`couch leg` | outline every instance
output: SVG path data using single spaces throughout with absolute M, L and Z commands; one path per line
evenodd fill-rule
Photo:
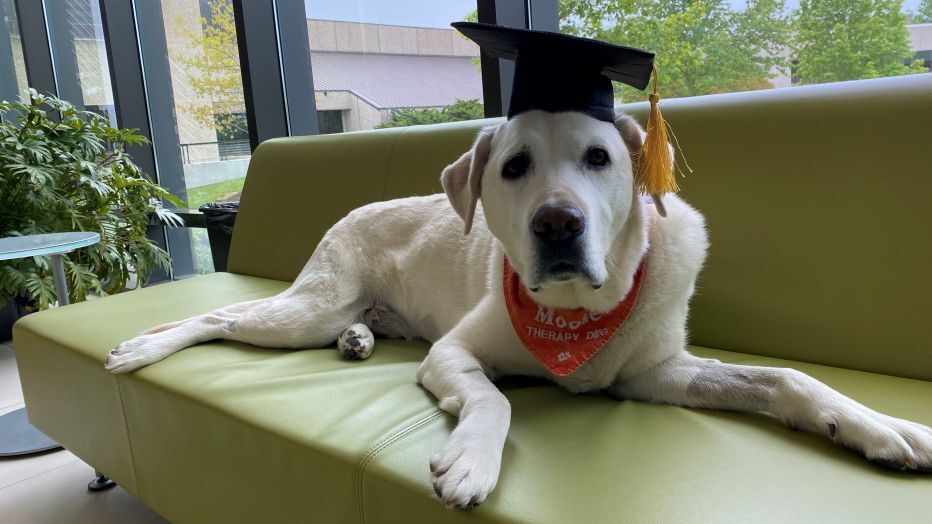
M 105 475 L 99 471 L 95 471 L 96 476 L 88 485 L 88 490 L 94 492 L 103 491 L 115 487 L 116 483 Z

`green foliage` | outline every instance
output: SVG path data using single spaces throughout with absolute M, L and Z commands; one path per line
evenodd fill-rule
M 231 0 L 208 0 L 210 21 L 201 16 L 197 31 L 191 30 L 188 22 L 180 18 L 176 19 L 177 26 L 181 28 L 181 33 L 187 44 L 183 52 L 173 53 L 171 58 L 179 64 L 197 100 L 184 106 L 202 126 L 217 129 L 219 140 L 228 140 L 232 137 L 248 136 L 245 114 L 236 30 L 233 7 Z
M 932 0 L 922 0 L 913 18 L 913 22 L 918 24 L 927 23 L 932 23 Z
M 663 97 L 679 97 L 773 87 L 768 80 L 787 67 L 787 61 L 780 51 L 789 41 L 789 27 L 782 0 L 748 0 L 745 11 L 735 11 L 724 0 L 560 0 L 561 31 L 568 33 L 650 50 L 655 53 L 660 82 L 659 89 Z M 624 101 L 644 100 L 648 94 L 616 83 L 616 93 Z
M 797 75 L 801 84 L 808 84 L 883 77 L 925 72 L 921 61 L 912 59 L 914 53 L 910 49 L 905 15 L 901 12 L 903 0 L 802 0 L 794 19 L 795 36 L 793 40 L 793 54 L 798 60 Z
M 423 124 L 430 124 L 468 120 L 484 118 L 484 109 L 482 103 L 475 100 L 457 100 L 452 104 L 441 109 L 428 108 L 424 109 L 400 109 L 393 112 L 390 121 L 377 125 L 376 128 L 402 127 Z
M 102 236 L 99 244 L 63 255 L 72 302 L 84 300 L 89 292 L 105 294 L 123 291 L 134 273 L 140 285 L 146 282 L 155 268 L 169 266 L 168 254 L 145 237 L 150 213 L 154 213 L 166 224 L 180 225 L 180 218 L 161 207 L 161 198 L 180 206 L 180 201 L 149 180 L 132 161 L 125 150 L 126 146 L 145 143 L 145 138 L 130 130 L 113 129 L 108 121 L 95 113 L 79 110 L 69 103 L 30 89 L 24 102 L 0 102 L 0 237 L 71 231 L 96 231 Z M 42 309 L 56 300 L 50 266 L 45 257 L 0 261 L 0 304 L 15 296 L 29 297 Z

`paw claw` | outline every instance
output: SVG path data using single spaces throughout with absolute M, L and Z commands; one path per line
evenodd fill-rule
M 440 500 L 447 508 L 464 509 L 473 507 L 484 501 L 496 484 L 500 466 L 500 455 L 491 450 L 497 446 L 482 442 L 483 438 L 477 434 L 463 434 L 455 431 L 443 449 L 430 461 L 432 487 Z

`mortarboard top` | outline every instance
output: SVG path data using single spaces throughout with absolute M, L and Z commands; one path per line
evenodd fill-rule
M 622 82 L 642 90 L 648 85 L 653 68 L 654 54 L 643 50 L 557 33 L 505 27 L 488 24 L 465 22 L 455 22 L 452 26 L 477 44 L 492 57 L 515 60 L 515 73 L 508 118 L 529 110 L 538 109 L 550 112 L 578 111 L 607 122 L 614 122 L 614 92 L 610 80 Z

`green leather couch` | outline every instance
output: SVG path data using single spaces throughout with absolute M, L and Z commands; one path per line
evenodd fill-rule
M 791 430 L 765 415 L 717 412 L 612 400 L 598 395 L 575 396 L 544 383 L 510 379 L 502 385 L 514 408 L 499 486 L 486 503 L 472 511 L 447 511 L 435 500 L 428 479 L 428 459 L 441 445 L 455 423 L 415 381 L 415 369 L 429 348 L 425 342 L 380 341 L 371 360 L 344 362 L 335 350 L 281 351 L 222 341 L 194 347 L 132 374 L 113 376 L 102 369 L 106 352 L 144 328 L 281 291 L 299 271 L 325 230 L 346 212 L 367 202 L 440 191 L 439 172 L 468 147 L 477 129 L 496 120 L 268 141 L 258 148 L 251 161 L 229 260 L 229 270 L 31 315 L 16 323 L 14 339 L 29 417 L 34 424 L 170 520 L 180 522 L 798 522 L 892 522 L 932 520 L 932 476 L 885 471 L 820 437 Z M 868 406 L 896 416 L 932 425 L 932 205 L 932 134 L 932 75 L 926 75 L 665 101 L 662 106 L 694 171 L 684 182 L 684 196 L 707 216 L 712 248 L 693 303 L 690 325 L 693 352 L 730 362 L 793 367 L 810 374 Z M 623 108 L 643 119 L 645 105 Z

